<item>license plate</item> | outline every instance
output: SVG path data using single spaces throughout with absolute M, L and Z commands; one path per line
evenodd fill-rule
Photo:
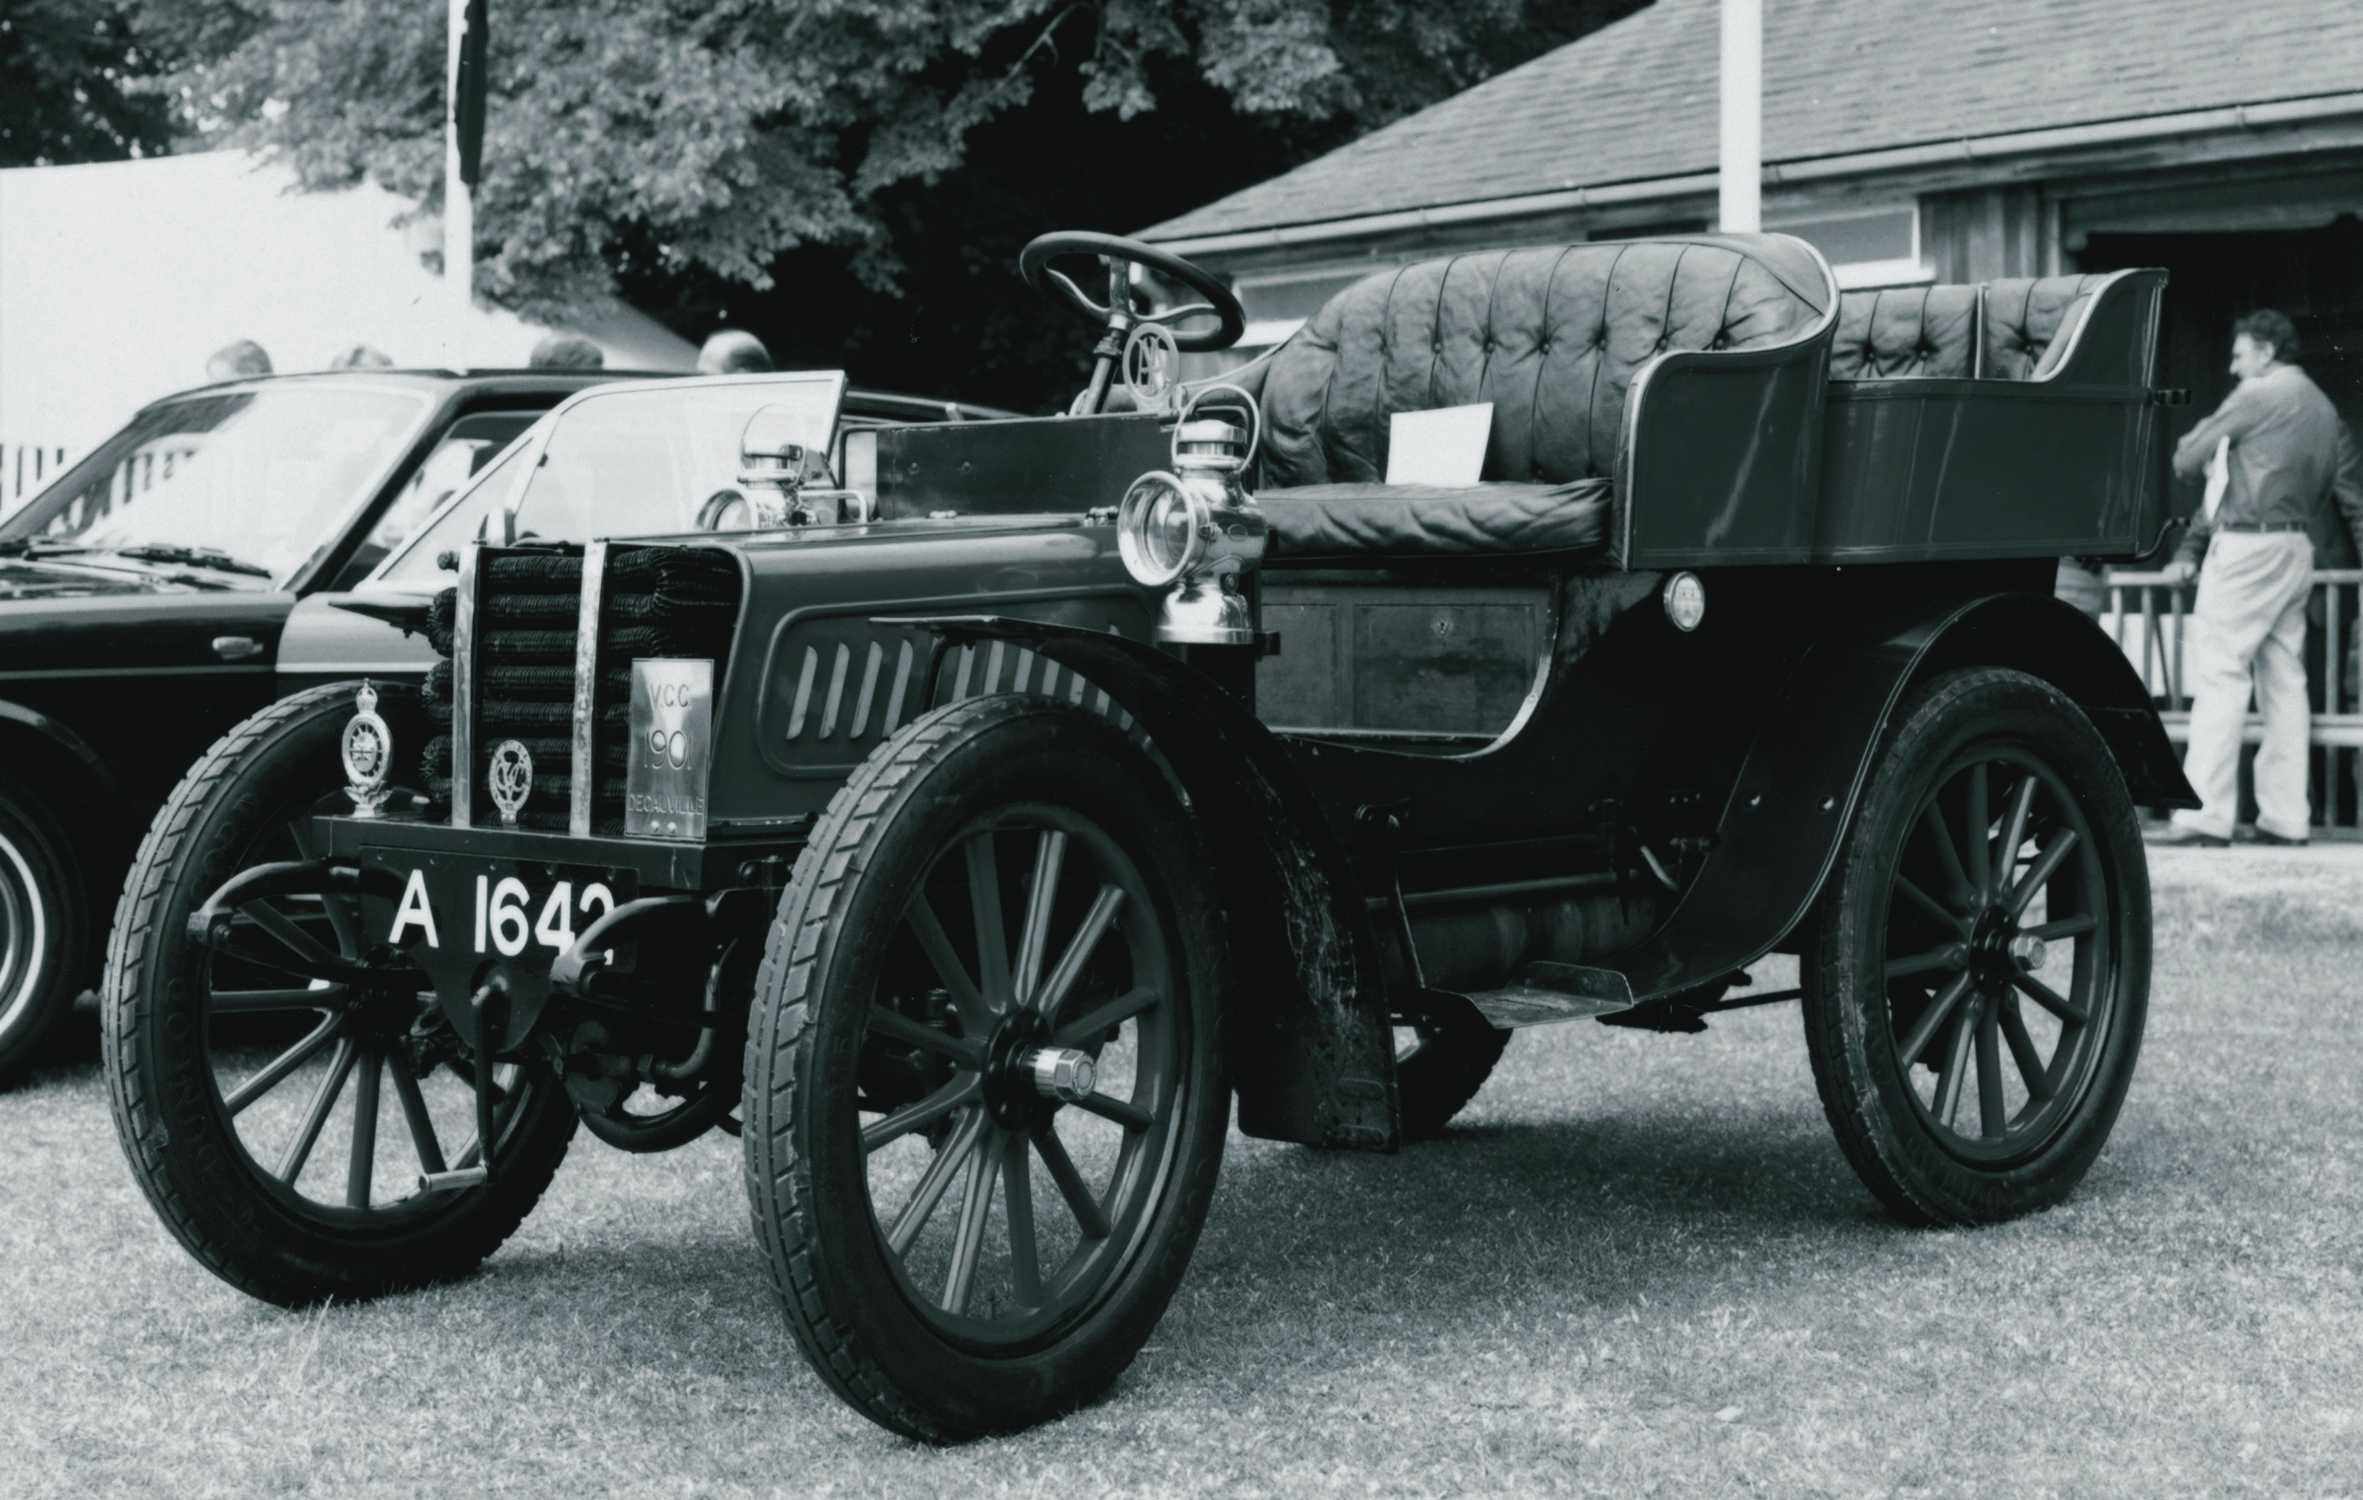
M 395 878 L 378 889 L 399 888 L 398 898 L 379 893 L 363 899 L 368 935 L 431 965 L 458 959 L 496 959 L 543 970 L 570 948 L 591 924 L 631 896 L 630 872 L 529 862 L 390 853 L 386 866 Z

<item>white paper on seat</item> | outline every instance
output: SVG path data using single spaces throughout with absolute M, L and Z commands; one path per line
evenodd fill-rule
M 1391 417 L 1389 460 L 1385 483 L 1466 486 L 1479 482 L 1495 404 L 1485 402 L 1430 410 L 1394 413 Z

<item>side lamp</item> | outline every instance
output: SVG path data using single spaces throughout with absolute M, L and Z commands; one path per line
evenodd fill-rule
M 1118 552 L 1131 576 L 1144 587 L 1166 590 L 1155 632 L 1161 643 L 1256 646 L 1262 641 L 1249 576 L 1265 554 L 1266 520 L 1242 481 L 1260 443 L 1261 415 L 1254 398 L 1236 385 L 1216 384 L 1204 388 L 1183 405 L 1171 442 L 1172 468 L 1144 474 L 1129 487 L 1117 511 Z M 1197 410 L 1219 392 L 1248 415 L 1247 431 L 1221 417 L 1198 417 Z

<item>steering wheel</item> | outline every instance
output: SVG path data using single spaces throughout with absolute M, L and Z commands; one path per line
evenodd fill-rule
M 1236 343 L 1245 331 L 1245 312 L 1237 296 L 1211 273 L 1176 255 L 1133 239 L 1091 232 L 1067 231 L 1041 235 L 1026 245 L 1019 255 L 1019 272 L 1030 287 L 1064 302 L 1080 316 L 1102 325 L 1118 352 L 1125 334 L 1142 322 L 1165 324 L 1183 353 L 1222 350 Z M 1145 315 L 1131 312 L 1125 266 L 1134 263 L 1173 279 L 1206 300 Z M 1096 301 L 1051 262 L 1081 256 L 1097 257 L 1108 268 L 1108 301 Z M 1217 319 L 1217 327 L 1193 332 L 1174 331 L 1172 324 L 1209 313 Z

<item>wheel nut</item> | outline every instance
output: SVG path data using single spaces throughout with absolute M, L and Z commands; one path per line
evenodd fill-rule
M 1031 1049 L 1022 1060 L 1021 1065 L 1038 1092 L 1045 1097 L 1071 1102 L 1089 1095 L 1095 1087 L 1097 1073 L 1090 1054 L 1077 1049 L 1053 1046 Z
M 2009 945 L 2009 955 L 2016 968 L 2023 973 L 2032 973 L 2042 968 L 2046 955 L 2046 946 L 2043 940 L 2029 934 L 2022 933 L 2012 938 Z

